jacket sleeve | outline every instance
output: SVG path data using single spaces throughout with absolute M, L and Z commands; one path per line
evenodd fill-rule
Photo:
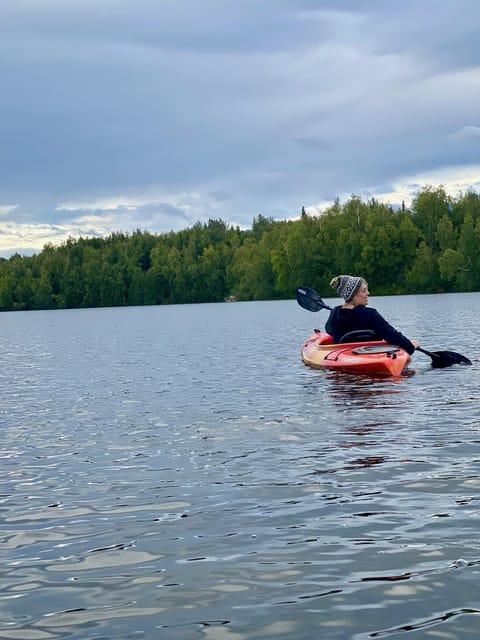
M 334 310 L 331 310 L 328 318 L 325 324 L 325 328 L 327 333 L 335 338 L 336 333 L 335 329 L 334 314 L 335 316 Z
M 415 347 L 409 339 L 391 325 L 374 309 L 369 309 L 371 316 L 371 324 L 374 331 L 385 340 L 390 343 L 402 348 L 411 355 L 415 352 Z

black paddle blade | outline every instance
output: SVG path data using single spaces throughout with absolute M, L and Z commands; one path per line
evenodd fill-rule
M 443 368 L 451 366 L 455 364 L 472 365 L 472 362 L 465 356 L 459 353 L 452 351 L 443 351 L 431 352 L 426 350 L 419 347 L 418 350 L 430 356 L 432 360 L 432 368 Z
M 305 309 L 314 312 L 324 309 L 331 310 L 331 307 L 325 304 L 322 299 L 316 291 L 308 287 L 304 286 L 297 287 L 296 298 L 299 305 Z

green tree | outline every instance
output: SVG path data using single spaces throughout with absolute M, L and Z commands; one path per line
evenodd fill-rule
M 459 275 L 458 283 L 462 290 L 472 291 L 480 289 L 480 254 L 479 250 L 480 242 L 480 219 L 475 222 L 471 214 L 469 212 L 465 217 L 463 224 L 460 231 L 458 249 L 465 258 L 464 267 Z
M 239 247 L 235 250 L 231 269 L 235 280 L 235 284 L 232 291 L 233 295 L 242 300 L 253 300 L 270 299 L 275 297 L 275 279 L 272 267 L 271 256 L 271 249 L 268 243 L 263 236 L 259 244 L 256 243 L 254 238 L 249 238 Z
M 404 271 L 406 263 L 400 227 L 398 218 L 392 209 L 373 201 L 370 205 L 370 209 L 366 217 L 365 226 L 365 233 L 361 236 L 362 244 L 361 254 L 362 264 L 360 272 L 364 274 L 374 290 L 380 294 L 397 293 L 403 290 Z
M 7 272 L 7 269 L 2 269 L 2 272 L 0 276 L 0 310 L 5 311 L 9 311 L 13 310 L 14 306 L 14 283 L 13 276 Z
M 412 216 L 414 224 L 419 228 L 423 235 L 425 241 L 435 253 L 438 249 L 437 234 L 437 229 L 439 221 L 445 216 L 449 217 L 452 201 L 447 195 L 443 186 L 435 188 L 428 186 L 421 191 L 414 200 L 412 204 L 413 215 Z
M 437 259 L 431 247 L 425 241 L 421 241 L 416 253 L 412 266 L 407 270 L 406 277 L 407 286 L 412 293 L 422 293 L 437 292 L 439 288 L 440 274 Z
M 456 245 L 455 229 L 451 218 L 446 214 L 444 214 L 437 223 L 436 238 L 440 250 L 444 252 L 448 249 L 453 249 Z
M 460 286 L 464 278 L 464 272 L 468 271 L 465 266 L 466 261 L 464 256 L 461 252 L 451 248 L 447 248 L 443 254 L 438 258 L 438 262 L 441 278 L 446 281 Z

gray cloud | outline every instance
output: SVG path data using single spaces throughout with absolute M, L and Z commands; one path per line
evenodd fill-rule
M 288 218 L 302 209 L 346 194 L 391 192 L 400 183 L 422 183 L 422 176 L 451 167 L 465 171 L 478 162 L 477 146 L 480 54 L 475 31 L 480 9 L 475 0 L 406 2 L 310 0 L 242 0 L 236 4 L 218 0 L 166 0 L 160 3 L 153 0 L 72 0 L 64 5 L 43 0 L 4 0 L 0 30 L 0 76 L 3 86 L 0 107 L 0 224 L 22 225 L 22 236 L 36 225 L 59 225 L 75 232 L 85 227 L 100 235 L 108 230 L 146 228 L 154 232 L 169 231 L 217 216 L 235 224 L 248 225 L 257 213 Z

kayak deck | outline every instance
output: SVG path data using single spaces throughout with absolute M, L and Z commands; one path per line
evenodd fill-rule
M 306 341 L 301 350 L 301 357 L 305 364 L 313 368 L 335 370 L 348 373 L 377 376 L 400 376 L 411 360 L 410 355 L 404 350 L 394 345 L 389 344 L 384 341 L 366 342 L 357 342 L 338 344 L 333 343 L 333 338 L 327 334 L 316 330 L 314 334 Z

